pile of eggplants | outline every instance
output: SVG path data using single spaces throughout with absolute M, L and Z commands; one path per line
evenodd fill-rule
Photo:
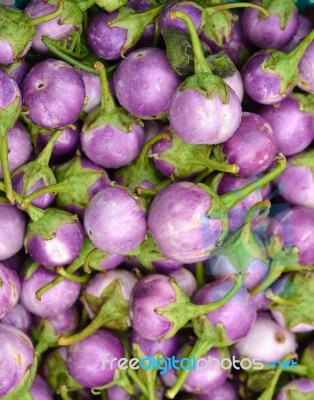
M 293 0 L 255 0 L 247 2 L 228 2 L 224 0 L 167 1 L 157 0 L 32 0 L 0 4 L 0 398 L 4 400 L 150 400 L 167 399 L 204 400 L 314 400 L 314 147 L 314 31 L 310 13 L 300 13 Z M 167 367 L 169 360 L 196 360 L 212 357 L 220 362 L 199 369 Z M 121 368 L 120 358 L 131 366 L 135 359 L 155 360 L 155 366 Z M 259 360 L 259 368 L 243 367 L 245 361 Z M 221 368 L 225 359 L 234 361 L 230 367 Z

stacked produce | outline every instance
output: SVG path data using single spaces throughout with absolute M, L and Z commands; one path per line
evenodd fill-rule
M 293 0 L 255 0 L 250 2 L 133 0 L 33 0 L 0 5 L 0 398 L 6 400 L 90 400 L 147 400 L 170 399 L 203 400 L 314 400 L 314 147 L 314 31 L 311 17 L 300 13 Z

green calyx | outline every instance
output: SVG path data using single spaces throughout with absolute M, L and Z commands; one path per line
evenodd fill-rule
M 180 91 L 192 89 L 196 90 L 203 95 L 206 99 L 212 99 L 217 96 L 218 96 L 223 104 L 227 104 L 229 100 L 230 92 L 228 87 L 226 83 L 219 77 L 215 75 L 206 73 L 199 73 L 187 78 L 180 86 L 179 89 Z
M 41 320 L 41 321 L 37 327 L 32 327 L 31 330 L 32 335 L 36 342 L 36 344 L 35 349 L 38 354 L 42 354 L 43 353 L 50 348 L 58 346 L 57 345 L 57 336 L 54 329 L 52 325 L 46 317 L 45 319 Z
M 80 31 L 82 30 L 83 21 L 84 17 L 82 11 L 75 0 L 66 0 L 64 3 L 63 9 L 58 22 L 60 24 L 73 24 L 76 29 Z M 53 4 L 58 5 L 59 1 L 60 0 L 48 0 L 48 4 Z
M 58 393 L 60 393 L 62 388 L 67 388 L 68 391 L 75 391 L 83 389 L 83 387 L 73 379 L 68 370 L 66 362 L 60 353 L 59 349 L 55 350 L 46 357 L 44 364 L 47 371 L 46 378 L 49 385 Z
M 302 355 L 300 361 L 300 363 L 306 367 L 307 371 L 307 377 L 312 380 L 314 380 L 314 348 L 313 344 L 311 344 L 307 346 Z
M 137 158 L 133 163 L 122 168 L 116 171 L 114 176 L 117 181 L 123 181 L 123 185 L 133 190 L 139 186 L 144 182 L 148 182 L 151 184 L 156 185 L 162 181 L 163 177 L 154 166 L 153 162 L 149 156 L 149 152 L 152 146 L 156 143 L 163 139 L 168 141 L 171 137 L 165 133 L 161 133 L 156 135 L 147 142 L 146 142 Z
M 30 397 L 29 390 L 33 384 L 35 377 L 37 372 L 38 362 L 36 354 L 34 356 L 34 361 L 32 365 L 27 369 L 22 379 L 16 387 L 9 393 L 8 394 L 1 397 L 2 400 L 14 400 L 18 399 L 27 400 L 32 400 L 32 397 Z
M 110 125 L 123 132 L 127 133 L 131 131 L 134 124 L 142 125 L 141 121 L 136 118 L 131 116 L 127 113 L 121 108 L 116 106 L 114 101 L 110 92 L 105 66 L 100 62 L 96 62 L 94 67 L 99 73 L 101 85 L 102 99 L 101 105 L 93 110 L 89 113 L 86 119 L 82 131 L 84 135 L 89 131 L 106 125 Z
M 255 221 L 264 217 L 268 214 L 270 208 L 270 204 L 269 200 L 264 202 L 258 203 L 250 209 L 250 213 L 249 218 L 239 230 L 235 234 L 231 236 L 230 240 L 226 240 L 223 246 L 215 252 L 220 256 L 226 256 L 233 267 L 235 268 L 236 272 L 241 272 L 245 276 L 248 268 L 253 261 L 257 259 L 263 262 L 266 267 L 269 263 L 269 258 L 265 248 L 260 241 L 252 231 L 251 226 L 252 219 Z M 266 210 L 259 216 L 254 218 L 253 214 L 261 209 Z
M 239 291 L 242 286 L 243 278 L 241 274 L 235 276 L 234 285 L 228 293 L 218 301 L 212 303 L 201 305 L 196 305 L 190 302 L 190 300 L 177 284 L 174 278 L 170 277 L 169 282 L 172 287 L 175 294 L 175 301 L 166 306 L 155 309 L 155 312 L 170 322 L 171 322 L 172 326 L 164 337 L 159 339 L 162 340 L 170 338 L 176 334 L 181 328 L 185 326 L 188 321 L 201 316 L 217 309 L 221 307 L 229 301 Z
M 294 50 L 287 54 L 277 50 L 264 50 L 260 52 L 263 54 L 267 53 L 268 56 L 265 60 L 262 65 L 262 69 L 266 72 L 278 75 L 280 77 L 281 95 L 286 96 L 292 89 L 296 84 L 298 80 L 298 65 L 302 58 L 306 50 L 311 43 L 314 39 L 314 30 L 312 30 L 298 45 Z
M 105 170 L 98 170 L 91 168 L 82 165 L 82 160 L 79 154 L 67 163 L 54 167 L 54 174 L 57 182 L 63 182 L 65 181 L 70 182 L 72 188 L 71 191 L 58 193 L 56 199 L 58 207 L 63 209 L 73 205 L 81 209 L 85 209 L 89 202 L 91 197 L 89 190 L 99 179 L 110 182 L 108 176 Z
M 171 178 L 174 180 L 186 178 L 194 174 L 198 174 L 206 170 L 210 172 L 217 170 L 232 173 L 236 173 L 240 170 L 236 164 L 230 165 L 222 163 L 215 160 L 215 155 L 212 156 L 212 152 L 213 146 L 207 145 L 192 145 L 184 141 L 170 129 L 171 135 L 171 146 L 167 149 L 158 154 L 152 154 L 153 158 L 162 160 L 173 166 L 174 169 Z
M 208 63 L 213 74 L 217 75 L 218 76 L 223 79 L 225 78 L 232 77 L 237 71 L 237 69 L 231 60 L 225 53 L 221 52 L 219 53 L 210 55 L 206 57 L 206 59 Z
M 166 45 L 167 57 L 172 68 L 178 75 L 185 78 L 188 76 L 193 75 L 194 69 L 194 58 L 191 41 L 188 33 L 180 31 L 173 29 L 166 29 L 161 32 Z M 202 51 L 206 57 L 211 53 L 210 48 L 203 42 L 201 42 Z
M 34 37 L 36 33 L 36 28 L 30 25 L 30 19 L 26 13 L 20 10 L 10 9 L 4 6 L 0 6 L 0 34 L 1 40 L 8 42 L 12 48 L 14 60 L 17 60 L 22 57 L 27 45 L 31 42 Z M 17 35 L 16 33 L 20 33 Z
M 279 18 L 280 22 L 280 28 L 283 30 L 287 25 L 291 19 L 293 12 L 297 12 L 297 8 L 293 0 L 286 0 L 283 2 L 280 0 L 261 0 L 262 5 L 269 13 L 271 15 L 277 14 Z M 259 13 L 259 19 L 265 19 L 265 15 L 261 13 Z
M 314 395 L 314 390 L 312 390 L 309 392 L 305 393 L 301 391 L 300 390 L 298 386 L 291 386 L 285 390 L 286 398 L 288 400 L 312 400 L 312 399 Z
M 280 297 L 272 295 L 269 296 L 272 301 L 268 307 L 272 310 L 278 312 L 283 316 L 287 329 L 290 330 L 300 324 L 307 324 L 314 327 L 314 320 L 313 311 L 309 299 L 314 297 L 314 280 L 311 273 L 297 273 L 292 276 L 291 280 L 287 280 L 286 284 L 283 290 L 280 294 Z
M 71 345 L 80 341 L 88 337 L 102 327 L 106 327 L 113 330 L 124 331 L 128 329 L 129 325 L 129 319 L 128 315 L 129 309 L 129 303 L 123 296 L 121 287 L 122 283 L 119 279 L 116 279 L 107 287 L 103 291 L 99 297 L 92 295 L 85 290 L 82 296 L 82 301 L 85 306 L 94 316 L 94 317 L 90 324 L 85 327 L 82 331 L 71 336 L 63 336 L 59 337 L 58 342 L 59 345 L 64 346 Z
M 264 280 L 250 292 L 254 295 L 262 291 L 267 289 L 285 272 L 296 272 L 309 271 L 313 268 L 310 266 L 304 266 L 299 264 L 299 252 L 298 247 L 284 248 L 280 240 L 277 236 L 272 236 L 266 243 L 266 247 L 267 253 L 270 258 L 270 265 L 268 273 Z
M 78 217 L 62 210 L 54 208 L 50 208 L 43 211 L 43 216 L 36 221 L 32 221 L 29 223 L 27 233 L 25 239 L 25 246 L 29 239 L 34 235 L 40 236 L 43 240 L 49 240 L 54 239 L 56 235 L 59 228 L 67 224 L 77 223 Z
M 299 110 L 306 113 L 309 113 L 314 116 L 314 94 L 309 93 L 305 93 L 295 92 L 296 93 L 292 93 L 290 97 L 294 98 L 295 99 L 299 102 Z
M 132 259 L 134 256 L 136 259 L 146 271 L 151 273 L 154 271 L 153 262 L 158 261 L 165 259 L 158 248 L 156 243 L 151 235 L 152 234 L 148 234 L 144 241 L 138 247 L 127 254 L 127 256 Z
M 98 6 L 102 8 L 106 11 L 108 12 L 112 12 L 123 6 L 127 3 L 128 0 L 95 0 L 95 2 Z
M 139 12 L 131 8 L 126 6 L 120 8 L 116 17 L 108 22 L 108 27 L 118 27 L 127 31 L 127 37 L 125 42 L 121 50 L 121 56 L 124 57 L 126 51 L 135 45 L 139 41 L 142 36 L 147 25 L 155 19 L 160 13 L 167 3 L 167 1 L 165 1 L 160 4 L 153 7 L 145 11 Z
M 230 347 L 233 343 L 228 338 L 225 331 L 224 324 L 218 323 L 214 326 L 210 323 L 206 315 L 201 316 L 196 318 L 192 320 L 194 332 L 199 339 L 204 339 L 211 343 L 213 347 L 221 348 Z

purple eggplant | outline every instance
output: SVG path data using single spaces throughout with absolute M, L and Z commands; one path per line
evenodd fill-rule
M 80 74 L 73 68 L 65 62 L 58 60 L 48 59 L 37 64 L 32 68 L 24 80 L 22 89 L 25 106 L 29 108 L 28 118 L 35 123 L 45 128 L 56 129 L 76 121 L 84 106 L 85 88 L 83 80 Z

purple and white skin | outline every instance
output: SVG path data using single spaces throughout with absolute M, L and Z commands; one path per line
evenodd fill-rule
M 96 63 L 95 67 L 99 72 L 101 85 L 102 99 L 101 106 L 93 110 L 87 117 L 83 126 L 81 138 L 82 149 L 90 160 L 99 165 L 106 168 L 114 168 L 116 169 L 129 164 L 134 161 L 140 152 L 145 140 L 144 135 L 144 131 L 139 121 L 127 115 L 121 108 L 117 107 L 110 92 L 109 84 L 104 66 L 100 63 Z
M 85 104 L 83 110 L 83 112 L 89 113 L 93 109 L 101 104 L 101 99 L 102 97 L 101 92 L 101 88 L 100 79 L 98 75 L 96 75 L 83 71 L 81 71 L 81 75 L 84 83 L 86 96 L 85 99 Z
M 280 49 L 280 50 L 285 52 L 288 53 L 295 49 L 302 39 L 304 39 L 310 32 L 313 28 L 313 24 L 311 20 L 308 16 L 300 14 L 298 14 L 298 26 L 297 30 L 295 34 L 289 42 Z
M 298 87 L 305 91 L 310 93 L 314 93 L 314 80 L 312 72 L 311 74 L 313 64 L 314 62 L 314 43 L 312 43 L 305 52 L 299 64 L 298 69 Z
M 35 375 L 37 367 L 35 357 L 35 352 L 31 340 L 22 332 L 12 326 L 0 323 L 0 364 L 3 368 L 0 368 L 0 379 L 1 383 L 0 392 L 0 397 L 4 399 L 6 395 L 14 395 L 14 391 L 18 386 L 25 389 L 26 392 L 32 383 L 32 377 Z M 14 397 L 21 397 L 20 392 Z
M 267 314 L 260 313 L 257 318 L 255 323 L 246 337 L 234 345 L 239 356 L 243 357 L 247 357 L 251 359 L 258 359 L 264 363 L 271 363 L 277 360 L 282 360 L 287 355 L 296 351 L 298 344 L 296 340 L 295 334 L 284 329 Z
M 127 39 L 127 30 L 119 27 L 112 27 L 108 26 L 108 22 L 116 18 L 119 12 L 108 13 L 102 12 L 104 11 L 100 11 L 92 18 L 87 30 L 87 39 L 88 43 L 94 52 L 100 57 L 105 60 L 119 60 L 121 57 L 121 51 Z
M 280 102 L 285 98 L 280 94 L 281 90 L 280 77 L 274 73 L 263 71 L 262 66 L 269 58 L 269 54 L 262 51 L 255 54 L 249 59 L 244 68 L 242 75 L 245 91 L 253 100 L 261 104 L 268 104 L 266 105 L 275 104 Z M 293 91 L 293 85 L 286 95 L 287 96 Z
M 29 223 L 24 244 L 26 252 L 36 261 L 42 265 L 48 267 L 60 267 L 64 265 L 69 264 L 78 257 L 83 246 L 84 232 L 83 227 L 77 217 L 67 212 L 51 208 L 44 212 L 40 221 L 33 221 Z M 41 234 L 41 223 L 45 220 L 47 224 L 54 223 L 50 234 L 45 233 Z M 61 221 L 57 222 L 60 216 Z
M 242 116 L 240 124 L 234 135 L 223 144 L 223 151 L 227 158 L 229 164 L 235 163 L 240 167 L 239 174 L 244 177 L 250 177 L 265 171 L 271 164 L 277 153 L 277 143 L 276 138 L 269 123 L 264 118 L 257 114 L 244 112 Z
M 37 374 L 35 378 L 32 386 L 29 391 L 32 396 L 32 400 L 53 400 L 53 397 L 52 392 L 50 388 L 46 383 L 41 376 Z
M 15 271 L 11 270 L 0 263 L 0 280 L 1 284 L 0 289 L 0 320 L 6 317 L 13 309 L 16 305 L 19 299 L 20 295 L 20 290 L 21 290 L 19 277 Z
M 31 66 L 28 62 L 23 59 L 20 60 L 12 64 L 8 65 L 4 68 L 3 66 L 0 66 L 0 69 L 3 70 L 13 78 L 20 87 L 25 77 L 29 71 L 31 67 Z
M 180 336 L 176 335 L 171 338 L 161 341 L 153 340 L 149 340 L 143 337 L 137 332 L 133 329 L 130 335 L 130 342 L 132 346 L 138 345 L 142 353 L 146 357 L 152 357 L 157 356 L 162 357 L 169 358 L 176 354 L 179 348 L 179 337 Z
M 61 134 L 56 141 L 53 148 L 52 156 L 56 157 L 60 157 L 68 154 L 74 152 L 78 148 L 79 142 L 79 137 L 80 129 L 78 124 L 79 123 L 75 122 L 64 128 Z M 39 150 L 41 150 L 46 146 L 48 142 L 51 137 L 51 134 L 44 134 L 40 133 L 37 137 L 37 145 Z
M 229 370 L 220 368 L 220 365 L 216 362 L 212 362 L 208 367 L 197 370 L 191 370 L 188 375 L 181 389 L 189 393 L 194 393 L 198 395 L 205 394 L 214 390 L 224 384 L 229 374 Z M 173 369 L 169 369 L 162 377 L 162 381 L 168 386 L 172 386 L 176 383 L 177 379 L 176 373 Z M 207 359 L 209 358 L 221 360 L 223 357 L 218 348 L 212 348 L 202 356 Z M 181 347 L 176 356 L 176 359 L 182 359 L 185 350 L 189 343 L 187 343 Z
M 300 73 L 300 67 L 298 72 L 298 66 L 307 53 L 311 53 L 311 49 L 314 49 L 312 42 L 314 38 L 314 29 L 289 53 L 285 53 L 281 51 L 272 49 L 268 50 L 262 50 L 251 57 L 245 65 L 242 76 L 246 93 L 257 103 L 268 105 L 279 103 L 289 96 L 298 82 L 302 81 L 302 77 Z
M 32 151 L 32 146 L 31 139 L 29 133 L 25 127 L 21 122 L 17 121 L 13 127 L 8 130 L 8 156 L 9 168 L 10 172 L 14 171 L 18 168 L 26 163 L 30 158 Z M 0 164 L 0 178 L 3 178 L 2 166 Z
M 252 289 L 263 281 L 263 279 L 267 276 L 269 265 L 265 263 L 262 259 L 257 258 L 252 260 L 246 269 L 246 274 L 244 278 L 244 285 L 247 290 L 251 290 Z M 207 261 L 208 268 L 207 272 L 215 277 L 215 279 L 224 279 L 231 275 L 236 273 L 237 271 L 234 266 L 226 255 L 214 255 Z
M 166 53 L 164 50 L 156 48 L 146 48 L 135 50 L 128 54 L 126 59 L 121 61 L 113 76 L 116 95 L 119 102 L 123 108 L 133 115 L 140 118 L 149 118 L 164 114 L 168 110 L 172 96 L 181 82 L 180 78 L 176 74 L 172 69 L 168 61 Z
M 236 387 L 230 382 L 232 381 L 225 381 L 222 385 L 212 390 L 211 390 L 207 393 L 198 396 L 196 400 L 239 400 L 237 393 Z
M 29 330 L 32 322 L 31 315 L 25 308 L 22 304 L 18 303 L 2 320 L 1 322 L 5 324 L 13 326 L 26 334 Z
M 296 396 L 300 395 L 301 397 L 299 398 L 302 398 L 302 393 L 306 394 L 310 394 L 311 392 L 314 396 L 314 384 L 313 380 L 305 379 L 306 378 L 301 378 L 299 379 L 295 379 L 290 382 L 283 387 L 281 389 L 275 399 L 276 400 L 289 400 L 291 396 L 295 395 Z
M 130 132 L 124 132 L 112 125 L 108 124 L 93 129 L 83 128 L 83 132 L 81 138 L 82 149 L 89 159 L 95 163 L 105 168 L 112 168 L 116 169 L 129 164 L 135 160 L 141 149 L 144 143 L 144 133 L 143 129 L 140 125 L 134 124 Z
M 74 24 L 70 23 L 62 23 L 60 17 L 55 18 L 37 25 L 36 28 L 36 33 L 33 39 L 32 44 L 33 49 L 37 52 L 46 55 L 48 54 L 48 50 L 46 46 L 42 41 L 42 37 L 47 35 L 50 39 L 58 40 L 65 37 L 70 35 L 75 29 Z M 32 0 L 26 5 L 25 11 L 31 19 L 40 17 L 53 12 L 57 10 L 57 5 L 53 4 L 50 4 L 43 0 Z
M 14 255 L 23 248 L 24 237 L 26 230 L 26 219 L 24 214 L 19 210 L 15 207 L 3 201 L 0 201 L 0 260 L 6 260 Z
M 305 207 L 296 206 L 290 207 L 276 214 L 272 220 L 268 228 L 267 235 L 272 236 L 277 236 L 284 248 L 297 247 L 298 249 L 298 262 L 304 265 L 310 265 L 314 263 L 314 237 L 313 233 L 314 219 L 314 210 Z
M 90 202 L 85 212 L 84 219 L 84 224 L 86 232 L 95 247 L 110 254 L 119 255 L 127 253 L 139 246 L 145 238 L 147 231 L 147 224 L 145 214 L 136 200 L 124 189 L 112 187 L 102 190 L 95 195 Z
M 171 328 L 172 323 L 154 311 L 156 308 L 165 306 L 175 301 L 176 298 L 175 293 L 172 287 L 169 283 L 169 278 L 163 275 L 150 275 L 138 281 L 133 290 L 130 302 L 130 317 L 133 329 L 137 331 L 141 336 L 149 340 L 157 340 L 167 334 Z
M 177 135 L 185 141 L 192 144 L 217 144 L 225 142 L 234 134 L 240 123 L 242 111 L 240 100 L 234 91 L 220 78 L 212 73 L 203 53 L 197 32 L 190 17 L 182 12 L 173 10 L 171 18 L 183 20 L 189 31 L 191 39 L 194 56 L 194 66 L 195 74 L 184 81 L 176 91 L 171 100 L 168 117 L 171 127 Z
M 292 0 L 287 0 L 282 7 L 281 12 L 272 11 L 272 2 L 268 2 L 261 0 L 259 0 L 254 2 L 263 6 L 269 7 L 270 16 L 261 18 L 261 14 L 257 9 L 251 8 L 247 8 L 245 9 L 241 18 L 243 33 L 256 47 L 262 48 L 279 49 L 290 41 L 296 33 L 298 25 L 298 13 L 296 8 L 294 5 Z M 276 4 L 274 4 L 275 9 L 276 11 Z
M 24 80 L 22 88 L 22 92 L 25 106 L 30 110 L 28 117 L 36 124 L 49 129 L 56 129 L 72 123 L 76 121 L 84 106 L 85 92 L 85 88 L 83 80 L 80 74 L 72 67 L 66 63 L 59 60 L 48 59 L 35 65 L 30 71 Z
M 286 170 L 276 179 L 276 184 L 282 197 L 292 205 L 296 205 L 310 208 L 314 208 L 314 179 L 311 165 L 302 164 L 302 155 L 306 155 L 308 153 L 302 153 L 299 157 L 295 156 L 288 161 Z M 310 149 L 309 155 L 312 153 Z
M 268 121 L 272 128 L 274 136 L 276 137 L 278 145 L 278 151 L 286 156 L 290 156 L 299 153 L 304 150 L 310 145 L 314 138 L 314 119 L 312 113 L 302 107 L 299 95 L 295 94 L 287 98 L 279 104 L 263 106 L 259 109 L 259 113 L 264 119 Z
M 241 75 L 239 71 L 236 71 L 233 76 L 223 78 L 224 82 L 235 92 L 241 102 L 242 102 L 244 95 L 244 88 L 242 79 Z
M 233 296 L 232 300 L 222 306 L 218 309 L 206 314 L 210 324 L 214 326 L 218 323 L 222 324 L 227 338 L 231 342 L 236 342 L 246 337 L 254 324 L 256 319 L 257 314 L 255 304 L 247 290 L 242 288 Z M 221 280 L 207 284 L 197 291 L 193 299 L 195 304 L 206 304 L 218 301 L 230 291 L 233 285 L 233 281 Z
M 188 269 L 184 268 L 181 268 L 174 271 L 167 273 L 168 276 L 173 278 L 177 281 L 176 282 L 181 289 L 185 294 L 186 296 L 190 297 L 193 295 L 197 288 L 197 284 L 196 280 L 194 276 Z
M 26 309 L 28 311 L 42 318 L 51 317 L 63 312 L 71 307 L 77 300 L 79 296 L 81 287 L 79 283 L 72 281 L 66 279 L 51 288 L 42 295 L 40 299 L 36 297 L 36 292 L 45 285 L 53 281 L 58 275 L 56 272 L 40 267 L 32 273 L 30 277 L 24 277 L 22 281 L 20 302 Z
M 254 205 L 259 202 L 263 201 L 262 188 L 258 188 L 250 194 L 233 207 L 228 213 L 228 227 L 231 232 L 235 232 L 243 225 L 245 216 L 249 209 Z M 219 195 L 223 195 L 241 188 L 253 182 L 254 182 L 254 178 L 242 178 L 225 173 L 222 177 L 219 183 L 217 188 L 217 192 Z
M 170 2 L 170 4 L 166 6 L 160 14 L 158 21 L 159 28 L 161 31 L 171 29 L 186 32 L 188 32 L 186 25 L 182 20 L 176 19 L 170 19 L 170 12 L 173 10 L 181 11 L 187 14 L 192 20 L 196 30 L 200 29 L 202 20 L 202 13 L 201 9 L 192 5 L 192 3 L 185 4 L 179 0 L 175 0 Z
M 119 339 L 110 330 L 100 329 L 92 335 L 76 344 L 71 345 L 68 349 L 66 362 L 71 375 L 78 383 L 87 388 L 100 387 L 113 381 L 115 373 L 117 369 L 117 361 L 110 362 L 115 358 L 118 360 L 125 357 L 125 351 L 123 346 Z
M 218 218 L 211 218 L 206 215 L 211 205 L 211 196 L 198 186 L 188 182 L 178 182 L 169 185 L 163 190 L 158 192 L 150 206 L 148 214 L 148 227 L 163 255 L 167 258 L 180 262 L 189 264 L 207 259 L 209 255 L 215 248 L 217 242 L 223 231 L 223 221 Z
M 72 332 L 77 328 L 79 320 L 79 315 L 78 311 L 75 307 L 71 307 L 60 313 L 54 315 L 48 318 L 49 321 L 54 329 L 55 333 L 59 335 Z
M 182 268 L 184 265 L 183 263 L 168 259 L 163 259 L 165 260 L 155 261 L 152 263 L 154 268 L 156 272 L 157 273 L 161 274 L 168 275 Z
M 118 386 L 112 386 L 107 389 L 107 394 L 108 400 L 131 400 L 131 395 L 126 392 L 125 390 Z
M 276 167 L 266 174 L 245 186 L 235 191 L 213 199 L 212 193 L 208 191 L 208 186 L 189 182 L 176 182 L 169 185 L 157 193 L 150 206 L 148 214 L 148 226 L 162 254 L 169 259 L 189 264 L 206 260 L 224 239 L 227 233 L 228 223 L 227 212 L 244 198 L 277 177 L 285 169 L 285 159 L 279 157 Z M 217 207 L 216 212 L 212 213 L 212 207 Z M 217 213 L 220 213 L 218 218 Z

